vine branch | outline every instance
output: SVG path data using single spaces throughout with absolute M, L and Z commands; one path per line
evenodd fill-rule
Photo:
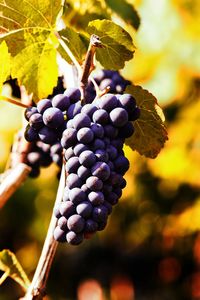
M 85 89 L 88 82 L 88 79 L 90 74 L 93 70 L 95 68 L 94 63 L 94 57 L 96 50 L 96 48 L 102 48 L 103 46 L 103 45 L 98 36 L 93 34 L 92 36 L 91 34 L 90 42 L 86 56 L 83 66 L 83 69 L 82 74 L 80 80 L 80 85 L 82 102 L 84 105 L 85 97 Z M 95 89 L 97 89 L 97 85 L 94 83 L 94 79 L 92 79 L 92 81 L 95 87 Z
M 46 285 L 50 270 L 57 247 L 58 243 L 58 242 L 54 240 L 53 233 L 57 223 L 57 220 L 53 212 L 52 215 L 47 234 L 42 251 L 32 282 L 23 300 L 38 300 L 43 299 L 43 298 L 45 294 Z M 62 201 L 64 186 L 65 188 L 65 172 L 64 163 L 63 165 L 60 180 L 56 198 L 55 205 L 56 206 Z

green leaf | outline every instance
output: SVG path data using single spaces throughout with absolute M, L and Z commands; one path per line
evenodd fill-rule
M 123 28 L 109 20 L 95 20 L 90 22 L 87 30 L 89 34 L 95 34 L 99 36 L 105 48 L 98 48 L 96 52 L 96 57 L 103 67 L 107 69 L 117 70 L 124 67 L 126 61 L 130 60 L 133 56 L 135 46 L 134 45 L 131 36 Z
M 10 74 L 10 54 L 8 52 L 8 48 L 5 41 L 3 41 L 0 45 L 0 96 L 2 92 L 2 87 L 4 82 Z
M 36 36 L 40 35 L 41 31 L 51 31 L 55 27 L 56 21 L 57 16 L 61 9 L 61 0 L 5 0 L 0 0 L 0 39 L 6 39 L 9 49 L 12 55 L 16 54 L 21 50 L 22 50 L 27 42 L 31 42 L 31 36 Z
M 128 3 L 124 0 L 105 0 L 108 6 L 116 13 L 127 23 L 132 25 L 136 30 L 139 28 L 140 22 L 140 18 L 137 12 L 132 5 Z
M 26 274 L 16 257 L 15 254 L 10 251 L 6 249 L 0 252 L 0 271 L 1 269 L 4 273 L 0 279 L 0 286 L 8 276 L 9 277 L 10 277 L 22 286 L 22 288 L 26 291 L 28 288 L 30 284 L 30 282 Z
M 34 92 L 34 99 L 36 102 L 40 99 L 45 97 L 52 92 L 53 87 L 57 85 L 58 70 L 58 66 L 56 60 L 56 50 L 54 46 L 50 41 L 51 36 L 49 34 L 48 37 L 44 38 L 41 37 L 41 41 L 34 40 L 32 44 L 29 44 L 18 54 L 13 58 L 13 61 L 11 73 L 13 78 L 18 78 L 19 83 L 24 85 L 29 93 Z
M 86 42 L 82 34 L 79 33 L 70 28 L 65 28 L 64 30 L 60 31 L 59 32 L 59 33 L 61 37 L 65 42 L 68 47 L 71 51 L 79 63 L 82 63 L 83 58 L 87 51 L 87 47 Z M 58 51 L 70 64 L 71 62 L 71 60 L 65 51 L 63 50 L 62 46 L 59 46 Z M 88 40 L 88 45 L 89 43 L 89 38 Z
M 90 21 L 97 19 L 110 19 L 110 15 L 107 8 L 104 0 L 66 0 L 65 3 L 63 17 L 64 20 L 67 25 L 71 25 L 78 29 L 80 29 L 84 31 Z
M 155 158 L 163 147 L 168 137 L 166 129 L 164 122 L 164 116 L 162 110 L 157 103 L 157 99 L 150 93 L 146 90 L 139 86 L 135 86 L 131 85 L 132 86 L 128 86 L 125 92 L 133 95 L 136 100 L 137 104 L 140 109 L 140 115 L 139 119 L 134 122 L 135 132 L 131 138 L 127 139 L 126 144 L 134 150 L 138 151 L 140 154 L 150 158 Z
M 17 77 L 20 83 L 25 85 L 29 93 L 33 92 L 36 99 L 39 98 L 44 97 L 51 93 L 53 88 L 57 84 L 58 67 L 56 63 L 56 43 L 52 33 L 56 25 L 56 19 L 62 7 L 61 4 L 62 0 L 6 0 L 8 1 L 0 0 L 0 40 L 6 40 L 9 50 L 9 51 L 14 58 L 12 61 L 12 68 L 11 72 L 13 77 Z

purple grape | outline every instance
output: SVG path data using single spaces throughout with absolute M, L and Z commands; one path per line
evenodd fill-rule
M 47 99 L 44 99 L 40 100 L 37 104 L 37 109 L 40 114 L 43 114 L 47 109 L 52 107 L 52 103 L 51 100 Z
M 79 99 L 80 101 L 81 94 L 80 90 L 78 88 L 72 87 L 67 89 L 66 89 L 64 93 L 64 95 L 68 97 L 69 98 L 71 103 L 76 103 Z
M 104 127 L 104 132 L 106 137 L 112 138 L 112 139 L 117 137 L 118 133 L 118 129 L 110 124 L 106 125 Z
M 111 192 L 107 198 L 106 200 L 112 205 L 116 205 L 118 202 L 119 198 L 117 194 L 113 192 Z
M 69 197 L 70 201 L 71 201 L 76 205 L 86 200 L 86 195 L 81 189 L 76 187 L 76 188 L 71 189 L 69 192 Z
M 91 174 L 90 169 L 82 165 L 78 168 L 77 173 L 80 179 L 84 180 L 83 181 L 87 179 Z
M 87 219 L 89 220 L 86 220 L 85 225 L 85 230 L 83 230 L 87 233 L 93 233 L 97 231 L 98 227 L 98 223 L 91 219 Z
M 79 143 L 75 145 L 74 148 L 74 153 L 77 157 L 78 156 L 84 151 L 89 149 L 88 148 L 85 144 Z
M 84 113 L 80 112 L 82 113 L 78 113 L 73 119 L 73 124 L 74 128 L 78 130 L 79 129 L 85 127 L 90 127 L 91 121 L 89 117 Z
M 70 120 L 67 120 L 66 128 L 74 128 L 73 125 L 73 119 L 68 119 Z
M 87 186 L 86 184 L 83 184 L 81 188 L 81 190 L 87 194 L 91 191 L 90 190 Z
M 64 201 L 69 201 L 69 188 L 66 186 L 64 190 L 63 197 L 63 201 L 66 202 Z
M 75 103 L 70 105 L 67 111 L 67 115 L 69 119 L 72 119 L 76 114 L 80 113 L 82 108 L 81 103 L 80 101 L 79 101 Z
M 108 93 L 104 95 L 99 99 L 99 107 L 102 109 L 107 110 L 105 111 L 109 112 L 118 106 L 118 100 L 115 96 L 115 95 Z
M 133 112 L 136 106 L 136 101 L 134 97 L 130 94 L 125 94 L 121 95 L 118 99 L 122 107 L 125 108 L 128 113 L 129 113 Z
M 76 233 L 72 231 L 69 231 L 66 235 L 66 239 L 69 244 L 74 245 L 79 245 L 83 240 L 83 234 L 79 233 Z
M 100 179 L 96 176 L 89 176 L 91 177 L 87 178 L 86 183 L 87 187 L 91 190 L 94 191 L 98 191 L 102 189 L 103 185 L 103 183 L 101 179 Z
M 109 120 L 109 116 L 106 110 L 102 109 L 98 109 L 98 110 L 94 112 L 93 117 L 93 122 L 98 123 L 103 125 L 107 124 Z
M 68 225 L 69 230 L 74 231 L 76 233 L 80 233 L 84 228 L 85 222 L 83 217 L 77 214 L 75 214 L 70 217 L 69 218 L 67 222 L 67 227 Z
M 102 125 L 97 123 L 91 123 L 91 126 L 90 127 L 93 132 L 95 137 L 99 138 L 103 138 L 104 134 L 104 129 Z
M 57 135 L 56 131 L 53 129 L 49 128 L 45 126 L 39 130 L 38 134 L 41 141 L 45 143 L 50 144 L 50 145 L 56 143 L 58 138 Z
M 52 98 L 52 103 L 53 107 L 55 107 L 61 110 L 62 111 L 66 111 L 70 105 L 70 99 L 68 98 L 69 97 L 63 94 L 58 94 Z
M 112 187 L 109 183 L 105 183 L 104 181 L 103 189 L 104 190 L 102 190 L 105 195 L 109 195 L 110 192 L 112 192 Z
M 94 137 L 93 131 L 90 128 L 84 127 L 80 129 L 79 129 L 77 133 L 77 138 L 80 143 L 88 144 L 88 143 L 92 142 L 92 141 Z
M 104 196 L 102 192 L 98 191 L 92 191 L 88 194 L 88 198 L 91 203 L 95 206 L 102 204 L 104 201 Z
M 112 206 L 108 201 L 104 201 L 103 205 L 105 206 L 108 212 L 108 214 L 109 216 L 112 212 Z
M 134 132 L 134 127 L 132 123 L 133 122 L 128 121 L 130 122 L 127 122 L 124 126 L 119 129 L 119 137 L 126 138 L 128 138 L 132 136 Z
M 127 184 L 125 179 L 123 177 L 121 184 L 120 183 L 120 188 L 123 189 L 126 187 L 126 183 Z
M 90 117 L 92 117 L 93 114 L 97 109 L 98 108 L 91 103 L 87 104 L 85 104 L 82 108 L 81 112 L 84 113 Z
M 67 128 L 67 129 L 63 131 L 62 140 L 61 138 L 61 143 L 62 147 L 66 149 L 71 146 L 74 146 L 77 141 L 77 133 L 76 129 L 72 128 Z
M 117 157 L 118 153 L 117 149 L 112 145 L 108 145 L 106 148 L 106 153 L 107 151 L 110 160 L 113 160 Z
M 81 203 L 77 205 L 76 209 L 77 213 L 83 217 L 84 218 L 89 218 L 92 212 L 93 206 L 92 208 L 92 204 L 88 201 L 85 201 L 81 202 Z
M 68 149 L 64 151 L 64 156 L 67 162 L 71 157 L 76 156 L 74 154 L 73 147 L 69 147 Z
M 65 231 L 64 231 L 58 226 L 57 226 L 54 231 L 54 239 L 59 242 L 66 242 L 66 235 Z
M 107 78 L 105 78 L 105 79 L 101 81 L 100 85 L 99 87 L 101 91 L 102 89 L 102 91 L 107 88 L 110 87 L 110 90 L 108 91 L 113 92 L 115 91 L 115 85 L 112 80 L 113 79 Z
M 63 149 L 60 143 L 59 142 L 51 146 L 50 151 L 52 155 L 55 154 L 61 154 L 63 150 Z
M 65 201 L 67 202 L 61 202 L 59 212 L 60 210 L 60 214 L 67 218 L 69 218 L 69 216 L 75 213 L 75 208 L 74 204 L 70 201 Z
M 108 215 L 108 211 L 106 207 L 103 205 L 98 205 L 100 206 L 95 206 L 93 210 L 92 216 L 94 221 L 98 223 L 102 222 L 106 222 L 107 220 Z
M 29 164 L 30 163 L 32 165 L 38 165 L 39 167 L 41 158 L 41 153 L 37 152 L 31 152 L 27 154 L 27 159 Z
M 55 107 L 51 107 L 47 109 L 46 109 L 44 113 L 43 114 L 43 121 L 45 125 L 51 128 L 57 128 L 62 125 L 63 125 L 64 121 L 64 117 L 62 111 L 59 109 Z
M 125 125 L 128 121 L 128 114 L 125 109 L 118 107 L 114 109 L 110 112 L 110 116 L 111 122 L 112 122 L 114 126 L 119 127 L 121 127 Z
M 30 107 L 26 108 L 24 115 L 27 121 L 29 121 L 30 117 L 34 114 L 39 112 L 38 111 L 36 107 Z
M 109 158 L 109 157 L 108 153 L 104 150 L 103 149 L 99 149 L 95 151 L 95 155 L 98 161 L 107 162 L 108 162 Z
M 60 206 L 58 205 L 56 206 L 55 206 L 53 210 L 54 214 L 54 215 L 58 220 L 61 216 L 60 209 Z
M 33 142 L 37 141 L 39 137 L 38 138 L 38 134 L 36 130 L 31 127 L 29 126 L 31 125 L 27 125 L 24 136 L 25 136 L 25 139 L 29 142 Z
M 124 141 L 123 139 L 119 138 L 115 139 L 114 138 L 111 142 L 111 145 L 115 147 L 118 151 L 121 151 L 123 147 Z
M 80 178 L 79 178 L 77 174 L 73 173 L 72 173 L 68 175 L 66 180 L 66 184 L 70 190 L 71 189 L 72 189 L 76 187 L 81 187 L 82 183 Z
M 39 113 L 35 113 L 31 115 L 29 119 L 29 123 L 33 128 L 38 130 L 39 129 L 43 127 L 44 125 L 42 115 Z
M 70 158 L 69 159 L 66 163 L 65 167 L 66 171 L 70 174 L 71 173 L 76 173 L 80 165 L 79 160 L 79 158 L 75 156 Z
M 67 219 L 63 216 L 62 216 L 58 219 L 58 223 L 57 224 L 60 228 L 61 229 L 65 231 L 68 229 L 67 223 Z
M 96 157 L 94 153 L 93 152 L 89 150 L 86 150 L 84 151 L 80 154 L 79 159 L 80 164 L 86 167 L 90 167 L 93 166 L 96 161 Z
M 110 169 L 108 165 L 104 162 L 97 162 L 92 166 L 91 171 L 92 175 L 95 176 L 96 176 L 104 181 L 108 179 L 110 175 Z
M 114 162 L 115 167 L 116 171 L 123 175 L 129 168 L 129 162 L 127 158 L 125 156 L 121 155 L 119 156 L 118 156 L 116 160 Z
M 93 151 L 101 149 L 105 149 L 105 141 L 104 143 L 105 139 L 104 137 L 104 140 L 102 140 L 98 138 L 96 138 L 93 142 L 91 146 L 92 146 L 92 150 L 95 150 Z

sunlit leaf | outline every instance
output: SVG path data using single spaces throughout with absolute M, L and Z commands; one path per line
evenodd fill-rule
M 103 67 L 107 69 L 111 69 L 115 70 L 123 68 L 125 64 L 125 61 L 129 60 L 133 57 L 134 49 L 135 48 L 131 37 L 123 28 L 109 20 L 95 20 L 90 22 L 87 30 L 89 34 L 95 34 L 99 36 L 104 46 L 104 48 L 97 49 L 96 57 Z
M 28 290 L 26 289 L 28 288 L 30 283 L 28 278 L 25 272 L 20 264 L 17 259 L 14 253 L 6 249 L 0 252 L 0 271 L 1 269 L 4 273 L 0 279 L 0 283 L 1 285 L 6 278 L 6 277 L 10 277 L 22 286 L 24 290 Z
M 0 0 L 0 40 L 6 40 L 10 53 L 14 56 L 12 70 L 13 77 L 17 77 L 20 83 L 25 85 L 28 91 L 29 92 L 33 92 L 36 98 L 45 96 L 52 92 L 53 87 L 56 85 L 58 73 L 56 63 L 55 46 L 52 41 L 51 34 L 56 25 L 56 19 L 61 9 L 61 0 L 51 1 L 53 0 L 35 1 L 20 0 L 12 1 L 13 0 L 4 1 Z
M 49 42 L 50 36 L 40 40 L 42 42 L 35 41 L 31 44 L 27 45 L 24 49 L 13 58 L 13 61 L 11 73 L 13 78 L 18 78 L 20 84 L 24 85 L 29 93 L 34 92 L 35 99 L 36 101 L 46 96 L 51 93 L 53 88 L 57 82 L 58 72 L 58 68 L 56 60 L 56 50 L 54 46 Z
M 81 63 L 87 50 L 86 43 L 84 38 L 83 35 L 75 31 L 71 28 L 68 27 L 59 32 L 60 35 L 73 54 L 77 60 Z M 67 54 L 63 49 L 61 46 L 58 49 L 59 53 L 70 63 L 71 63 L 71 60 Z M 88 39 L 88 43 L 89 45 L 89 41 Z
M 118 1 L 112 0 L 105 0 L 108 6 L 115 12 L 127 23 L 131 24 L 136 30 L 139 28 L 140 22 L 140 18 L 137 12 L 132 5 L 131 5 L 124 0 L 116 0 Z
M 10 73 L 10 54 L 8 52 L 8 48 L 4 40 L 0 45 L 0 95 L 2 91 L 2 87 L 5 80 L 6 80 Z
M 155 158 L 158 154 L 168 138 L 166 128 L 164 122 L 164 116 L 162 111 L 160 107 L 158 106 L 156 98 L 150 93 L 146 90 L 139 86 L 132 86 L 127 86 L 126 92 L 132 94 L 136 100 L 137 104 L 140 109 L 140 115 L 139 119 L 134 122 L 135 132 L 132 137 L 128 139 L 126 143 L 134 150 L 137 150 L 140 154 L 150 158 Z

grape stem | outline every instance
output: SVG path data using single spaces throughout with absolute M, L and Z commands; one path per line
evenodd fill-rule
M 27 108 L 30 106 L 26 104 L 22 102 L 21 102 L 18 100 L 11 98 L 9 98 L 5 96 L 1 95 L 0 98 L 0 99 L 8 102 L 21 107 L 23 108 Z
M 43 299 L 43 298 L 45 294 L 46 285 L 49 274 L 55 253 L 57 248 L 58 242 L 54 240 L 53 233 L 57 223 L 57 219 L 52 212 L 52 215 L 48 230 L 41 254 L 35 273 L 33 277 L 32 282 L 26 294 L 22 299 L 25 300 L 36 300 Z M 63 165 L 60 180 L 56 198 L 55 205 L 55 206 L 59 204 L 62 200 L 64 187 L 65 187 L 65 172 L 64 163 Z
M 103 48 L 103 45 L 98 36 L 93 34 L 90 38 L 90 41 L 86 56 L 83 66 L 82 74 L 80 80 L 80 84 L 82 104 L 84 104 L 85 100 L 85 89 L 87 85 L 89 76 L 92 71 L 93 71 L 95 67 L 94 62 L 94 58 L 96 50 L 96 48 Z M 99 92 L 99 90 L 97 85 L 94 79 L 91 78 L 91 79 L 97 91 L 97 95 Z

